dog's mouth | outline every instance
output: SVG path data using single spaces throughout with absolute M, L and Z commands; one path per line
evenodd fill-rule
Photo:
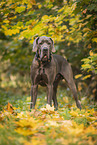
M 48 58 L 47 54 L 44 54 L 43 58 L 42 56 L 42 61 L 47 61 L 48 59 Z

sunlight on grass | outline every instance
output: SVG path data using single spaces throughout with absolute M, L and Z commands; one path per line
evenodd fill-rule
M 86 109 L 82 109 L 81 111 L 77 108 L 76 107 L 74 100 L 73 100 L 67 96 L 66 92 L 63 91 L 63 92 L 59 90 L 58 97 L 59 105 L 59 109 L 58 111 L 54 111 L 54 106 L 51 107 L 47 104 L 46 106 L 46 98 L 44 94 L 39 96 L 37 102 L 36 109 L 34 109 L 30 110 L 30 106 L 29 104 L 30 100 L 30 96 L 26 97 L 21 97 L 21 99 L 16 99 L 16 97 L 14 102 L 13 100 L 4 107 L 0 113 L 0 143 L 1 145 L 5 144 L 6 145 L 10 144 L 15 145 L 23 145 L 21 144 L 28 145 L 40 145 L 38 144 L 44 145 L 48 144 L 49 145 L 58 144 L 62 145 L 77 144 L 75 145 L 87 144 L 91 145 L 92 144 L 96 145 L 97 139 L 97 133 L 96 135 L 97 129 L 97 112 L 93 107 L 92 109 L 87 106 L 86 105 Z

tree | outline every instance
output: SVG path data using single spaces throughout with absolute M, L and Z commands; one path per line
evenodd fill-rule
M 88 73 L 88 80 L 83 80 L 86 82 L 91 80 L 96 79 L 97 69 L 97 60 L 96 45 L 97 41 L 96 34 L 97 36 L 96 29 L 96 10 L 97 12 L 96 4 L 96 0 L 84 0 L 86 1 L 78 0 L 60 1 L 50 0 L 46 1 L 46 0 L 41 1 L 39 0 L 34 0 L 28 1 L 24 0 L 20 1 L 18 0 L 10 1 L 12 0 L 6 1 L 2 0 L 0 5 L 1 17 L 0 21 L 1 27 L 0 31 L 1 37 L 1 50 L 2 71 L 4 73 L 6 72 L 7 76 L 9 75 L 10 80 L 10 75 L 8 74 L 15 75 L 19 74 L 23 76 L 30 73 L 30 67 L 33 56 L 31 52 L 33 42 L 36 37 L 44 35 L 50 36 L 54 40 L 57 53 L 58 53 L 69 58 L 69 62 L 72 63 L 74 74 L 81 73 L 80 67 L 82 63 L 81 60 L 85 63 L 82 65 L 82 69 L 86 71 L 85 74 L 86 76 Z M 93 87 L 93 91 L 96 87 L 97 83 Z M 2 67 L 6 63 L 6 67 Z M 94 94 L 92 91 L 92 95 Z

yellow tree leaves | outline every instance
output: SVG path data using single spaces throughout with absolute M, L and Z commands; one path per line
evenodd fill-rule
M 25 11 L 26 7 L 22 6 L 18 7 L 16 7 L 15 12 L 21 13 L 21 12 Z
M 82 70 L 87 70 L 88 72 L 92 71 L 94 74 L 97 74 L 97 53 L 96 53 L 91 50 L 90 49 L 89 55 L 90 56 L 81 60 L 82 62 L 83 60 L 84 64 L 82 64 Z M 91 76 L 91 75 L 90 74 L 90 76 Z

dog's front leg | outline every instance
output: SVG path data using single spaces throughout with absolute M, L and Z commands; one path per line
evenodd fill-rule
M 38 85 L 32 85 L 31 88 L 31 102 L 30 109 L 35 108 L 36 101 L 37 97 L 37 93 Z
M 47 103 L 51 105 L 49 106 L 52 106 L 52 101 L 53 89 L 53 85 L 47 85 Z

